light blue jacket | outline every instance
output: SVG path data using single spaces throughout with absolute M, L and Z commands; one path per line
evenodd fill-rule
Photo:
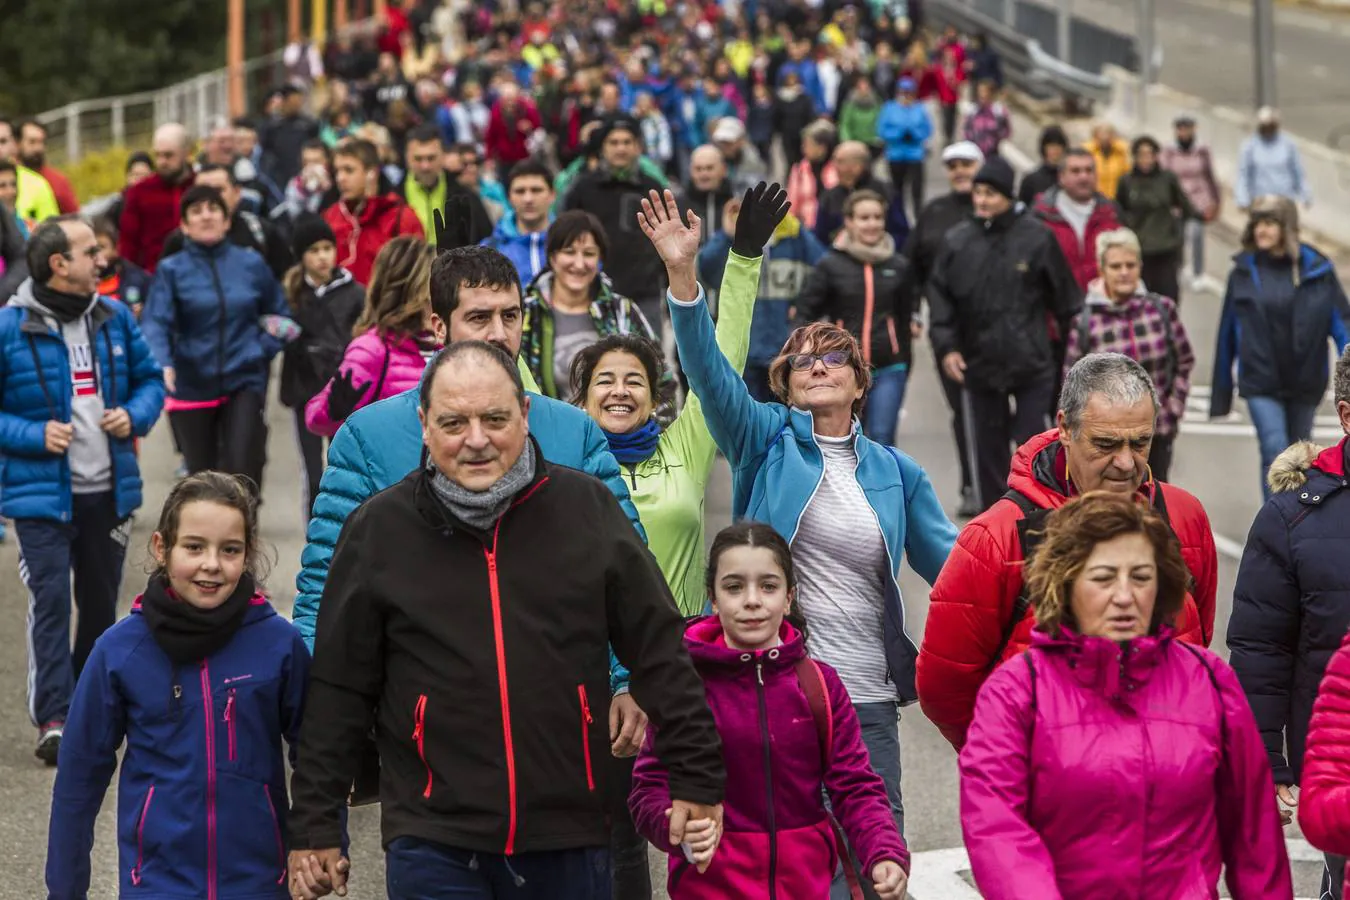
M 422 464 L 423 440 L 418 415 L 418 389 L 412 389 L 358 410 L 346 420 L 329 446 L 328 459 L 307 531 L 307 543 L 302 556 L 292 619 L 312 653 L 319 606 L 335 547 L 344 522 L 365 500 L 393 485 Z M 550 463 L 578 469 L 602 480 L 610 488 L 641 535 L 646 538 L 617 463 L 601 430 L 584 411 L 565 403 L 530 392 L 529 430 Z M 611 688 L 626 689 L 627 674 L 611 656 Z
M 741 378 L 717 348 L 713 323 L 701 287 L 698 299 L 686 305 L 667 295 L 679 355 L 692 392 L 700 398 L 711 434 L 731 465 L 733 478 L 733 518 L 767 522 L 791 543 L 803 514 L 824 474 L 823 455 L 815 439 L 812 414 L 776 403 L 755 402 Z M 958 529 L 947 517 L 925 472 L 910 456 L 867 439 L 856 427 L 857 479 L 882 531 L 892 575 L 885 596 L 884 634 L 887 663 L 901 704 L 916 701 L 915 674 L 917 644 L 906 632 L 898 578 L 902 554 L 907 554 L 911 568 L 932 585 L 956 540 Z
M 926 153 L 926 143 L 933 133 L 932 122 L 925 104 L 916 101 L 906 106 L 892 99 L 883 105 L 878 121 L 877 133 L 884 143 L 886 157 L 889 162 L 921 162 Z
M 1247 138 L 1240 151 L 1239 172 L 1234 184 L 1234 199 L 1239 208 L 1248 208 L 1256 198 L 1267 195 L 1274 195 L 1305 203 L 1311 202 L 1311 196 L 1298 149 L 1292 138 L 1280 131 L 1273 139 L 1268 141 L 1257 134 Z

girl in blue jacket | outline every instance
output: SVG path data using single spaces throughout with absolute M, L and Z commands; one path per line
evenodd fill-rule
M 99 638 L 79 680 L 59 752 L 50 824 L 46 879 L 50 900 L 83 900 L 90 890 L 90 861 L 95 821 L 125 740 L 118 794 L 119 896 L 148 900 L 194 896 L 211 900 L 288 898 L 286 814 L 288 803 L 281 738 L 296 746 L 309 666 L 309 655 L 295 627 L 275 612 L 254 584 L 259 564 L 256 505 L 247 487 L 238 478 L 215 471 L 189 476 L 171 491 L 150 546 L 157 568 L 130 613 Z M 98 895 L 112 895 L 105 882 Z

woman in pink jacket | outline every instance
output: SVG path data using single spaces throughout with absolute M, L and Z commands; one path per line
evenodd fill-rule
M 310 432 L 331 438 L 354 411 L 372 403 L 418 386 L 427 361 L 440 348 L 431 337 L 430 272 L 436 250 L 418 237 L 402 236 L 389 241 L 376 257 L 364 307 L 336 374 L 305 406 L 305 421 Z
M 1344 881 L 1341 895 L 1330 892 L 1323 896 L 1350 897 L 1350 869 L 1346 869 L 1344 857 L 1350 854 L 1350 634 L 1328 664 L 1315 702 L 1306 745 L 1298 813 L 1299 823 L 1304 835 L 1312 845 L 1328 853 L 1341 857 L 1334 867 L 1330 859 L 1324 881 L 1343 872 Z
M 1221 868 L 1234 900 L 1293 898 L 1293 888 L 1268 757 L 1243 692 L 1230 666 L 1208 651 L 1180 643 L 1166 625 L 1183 605 L 1189 575 L 1170 527 L 1154 511 L 1115 493 L 1095 492 L 1074 499 L 1050 515 L 1025 575 L 1038 620 L 1031 648 L 996 670 L 981 689 L 966 745 L 960 754 L 960 805 L 963 834 L 977 885 L 987 900 L 1072 900 L 1165 898 L 1179 900 L 1217 899 Z
M 685 829 L 686 846 L 674 846 L 669 837 L 670 792 L 666 772 L 653 749 L 654 730 L 651 726 L 635 767 L 629 803 L 638 832 L 670 856 L 668 890 L 671 899 L 708 898 L 811 900 L 828 897 L 842 846 L 822 798 L 823 784 L 839 823 L 863 865 L 864 879 L 882 900 L 904 900 L 910 856 L 894 822 L 882 779 L 871 770 L 859 723 L 843 684 L 831 667 L 807 658 L 803 631 L 785 620 L 795 591 L 791 554 L 787 542 L 767 524 L 745 521 L 722 530 L 712 544 L 707 579 L 715 615 L 695 621 L 686 632 L 686 644 L 700 673 L 723 746 L 727 790 L 722 821 L 698 820 Z

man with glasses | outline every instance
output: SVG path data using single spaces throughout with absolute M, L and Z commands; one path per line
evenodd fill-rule
M 36 756 L 54 766 L 75 683 L 97 637 L 113 623 L 132 514 L 142 504 L 141 481 L 133 440 L 148 434 L 164 403 L 163 375 L 128 307 L 95 293 L 104 261 L 92 228 L 76 215 L 49 219 L 37 227 L 26 249 L 31 274 L 0 314 L 0 382 L 7 386 L 0 408 L 0 451 L 5 457 L 0 515 L 14 520 L 19 544 L 19 572 L 29 592 L 29 636 L 28 701 L 30 716 L 39 733 Z M 72 571 L 79 614 L 72 654 L 70 632 Z
M 929 202 L 918 216 L 903 251 L 913 267 L 916 284 L 925 288 L 932 273 L 946 232 L 973 214 L 971 191 L 974 177 L 984 161 L 984 154 L 973 142 L 963 141 L 949 145 L 943 152 L 942 159 L 951 191 Z M 947 402 L 952 414 L 951 422 L 960 461 L 961 477 L 961 500 L 956 512 L 959 517 L 972 517 L 980 511 L 975 504 L 972 474 L 966 442 L 961 400 L 961 385 L 946 375 L 938 360 L 939 375 Z

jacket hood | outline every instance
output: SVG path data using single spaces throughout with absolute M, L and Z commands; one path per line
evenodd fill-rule
M 879 264 L 889 259 L 895 255 L 896 250 L 894 238 L 889 234 L 883 232 L 881 241 L 875 245 L 867 246 L 855 241 L 846 230 L 841 230 L 834 244 L 834 248 L 863 264 Z
M 1343 479 L 1346 473 L 1345 456 L 1346 446 L 1350 438 L 1344 438 L 1332 447 L 1324 448 L 1310 441 L 1302 441 L 1294 444 L 1281 453 L 1272 464 L 1267 474 L 1267 483 L 1274 493 L 1285 493 L 1295 491 L 1307 483 L 1310 469 Z
M 1058 223 L 1064 220 L 1056 205 L 1061 189 L 1057 184 L 1040 194 L 1034 205 L 1035 212 L 1048 221 L 1052 221 Z M 1089 218 L 1090 225 L 1100 216 L 1106 216 L 1114 202 L 1101 193 L 1096 193 L 1093 198 L 1096 204 Z
M 1067 464 L 1057 429 L 1052 429 L 1034 437 L 1018 448 L 1013 458 L 1007 483 L 1008 487 L 1021 493 L 1042 509 L 1055 509 L 1067 502 L 1073 491 L 1067 470 Z M 1138 494 L 1151 497 L 1156 487 L 1155 482 L 1150 478 L 1139 485 Z
M 33 311 L 46 318 L 54 318 L 54 313 L 35 298 L 33 278 L 29 277 L 19 284 L 13 297 L 10 298 L 7 305 Z M 86 316 L 93 310 L 100 298 L 96 293 L 90 297 L 89 305 L 85 312 Z
M 732 649 L 726 645 L 723 628 L 717 616 L 713 615 L 698 619 L 688 626 L 685 633 L 685 644 L 697 668 L 703 673 L 734 671 L 743 668 L 746 664 L 761 661 L 773 672 L 792 669 L 806 654 L 804 637 L 785 619 L 780 626 L 779 635 L 782 642 L 778 647 L 753 652 Z
M 1299 235 L 1300 229 L 1298 208 L 1294 201 L 1284 197 L 1268 195 L 1255 198 L 1249 210 L 1249 219 L 1242 233 L 1240 242 L 1244 251 L 1249 254 L 1256 253 L 1253 231 L 1256 221 L 1261 218 L 1273 219 L 1281 225 L 1287 255 L 1293 258 L 1298 258 L 1301 244 Z
M 382 193 L 367 199 L 359 214 L 354 213 L 348 206 L 346 201 L 341 200 L 336 204 L 345 217 L 358 221 L 364 225 L 369 223 L 404 205 L 403 199 L 392 193 Z
M 1102 312 L 1108 312 L 1116 311 L 1122 315 L 1133 315 L 1132 311 L 1139 300 L 1148 297 L 1146 287 L 1141 280 L 1137 287 L 1134 295 L 1125 302 L 1118 302 L 1107 294 L 1103 279 L 1099 277 L 1090 282 L 1087 288 L 1084 304 Z
M 1299 261 L 1294 280 L 1296 286 L 1304 282 L 1311 281 L 1334 272 L 1332 263 L 1318 250 L 1308 244 L 1299 244 L 1296 248 L 1290 251 L 1291 255 Z M 1243 249 L 1232 257 L 1235 263 L 1247 269 L 1256 282 L 1260 284 L 1260 276 L 1257 271 L 1260 261 L 1258 253 L 1253 249 Z
M 512 243 L 516 242 L 525 243 L 537 235 L 543 237 L 547 232 L 525 235 L 520 232 L 514 211 L 508 208 L 493 230 L 492 239 L 505 243 Z M 553 213 L 549 213 L 549 223 L 551 224 L 556 217 Z
M 770 240 L 770 245 L 799 236 L 801 232 L 801 221 L 793 213 L 789 211 L 775 229 Z
M 1094 636 L 1084 636 L 1060 627 L 1051 635 L 1038 627 L 1031 632 L 1031 646 L 1044 652 L 1066 658 L 1075 679 L 1085 687 L 1099 692 L 1109 700 L 1129 704 L 1134 686 L 1147 682 L 1162 661 L 1166 648 L 1175 638 L 1175 632 L 1170 626 L 1162 625 L 1157 633 L 1121 643 Z

